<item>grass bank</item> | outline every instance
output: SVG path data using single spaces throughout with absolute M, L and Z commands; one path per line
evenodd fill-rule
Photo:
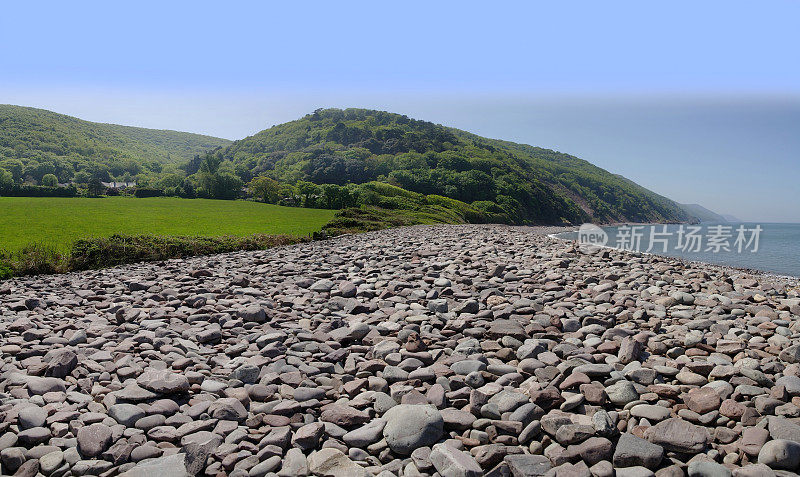
M 0 197 L 0 278 L 101 268 L 143 261 L 151 261 L 245 250 L 258 250 L 307 240 L 333 218 L 336 212 L 330 210 L 284 207 L 253 202 L 170 198 L 130 198 L 124 197 L 82 198 Z
M 244 250 L 256 250 L 305 241 L 321 230 L 331 236 L 409 225 L 503 221 L 504 217 L 446 197 L 413 193 L 384 183 L 362 184 L 366 203 L 339 211 L 277 206 L 253 202 L 174 198 L 170 197 L 142 198 L 111 197 L 94 199 L 72 198 L 0 197 L 0 277 L 54 273 L 103 268 L 144 261 L 155 261 Z
M 64 253 L 69 251 L 76 240 L 109 237 L 113 234 L 198 237 L 227 236 L 244 237 L 256 234 L 306 236 L 318 231 L 333 218 L 335 211 L 329 210 L 285 207 L 248 201 L 230 201 L 203 199 L 185 199 L 169 197 L 143 198 L 116 197 L 88 198 L 0 197 L 0 249 L 10 252 L 16 252 L 34 244 Z

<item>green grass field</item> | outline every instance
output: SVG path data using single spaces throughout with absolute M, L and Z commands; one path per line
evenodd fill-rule
M 41 243 L 54 246 L 61 250 L 67 250 L 75 239 L 108 236 L 116 233 L 127 234 L 140 234 L 206 236 L 232 235 L 241 236 L 258 233 L 273 234 L 306 235 L 319 230 L 334 216 L 335 211 L 329 210 L 284 207 L 247 201 L 230 201 L 202 199 L 109 197 L 105 198 L 64 198 L 0 197 L 0 248 L 9 251 L 17 250 L 30 243 Z

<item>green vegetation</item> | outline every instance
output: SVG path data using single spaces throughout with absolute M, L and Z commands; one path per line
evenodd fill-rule
M 384 228 L 409 225 L 447 223 L 479 223 L 508 221 L 507 217 L 487 211 L 454 199 L 436 195 L 425 195 L 408 191 L 392 185 L 378 182 L 370 182 L 365 184 L 340 187 L 333 185 L 323 186 L 320 198 L 323 202 L 329 200 L 324 197 L 329 194 L 335 197 L 343 197 L 351 203 L 342 203 L 344 208 L 337 213 L 334 219 L 325 226 L 325 230 L 332 235 L 365 231 L 379 230 Z
M 668 222 L 692 220 L 691 211 L 628 180 L 575 157 L 546 149 L 484 138 L 462 131 L 392 113 L 358 109 L 319 110 L 298 120 L 277 126 L 236 142 L 193 134 L 93 123 L 42 110 L 0 105 L 0 197 L 0 239 L 0 275 L 65 271 L 207 253 L 262 248 L 303 238 L 324 229 L 330 235 L 414 224 L 499 222 L 520 224 L 634 221 Z M 220 201 L 208 199 L 237 199 L 247 197 L 252 201 Z M 107 182 L 125 182 L 120 188 Z
M 14 252 L 0 251 L 0 280 L 14 276 L 59 273 L 109 267 L 145 261 L 156 261 L 246 250 L 257 250 L 307 241 L 309 237 L 289 235 L 276 235 L 254 234 L 247 236 L 217 236 L 213 237 L 193 236 L 117 235 L 106 237 L 89 238 L 76 241 L 68 252 L 62 252 L 53 247 L 40 244 L 32 244 Z
M 16 275 L 51 273 L 98 268 L 136 262 L 245 250 L 254 250 L 306 240 L 321 229 L 335 214 L 332 210 L 290 208 L 247 201 L 220 201 L 204 199 L 110 197 L 93 199 L 78 198 L 0 197 L 0 279 Z
M 185 175 L 175 167 L 208 150 L 230 144 L 228 140 L 195 134 L 165 130 L 157 130 L 91 122 L 40 109 L 0 104 L 0 186 L 2 186 L 4 173 L 10 173 L 15 183 L 41 184 L 45 176 L 53 174 L 61 184 L 71 181 L 86 185 L 93 175 L 104 181 L 137 179 L 141 182 L 147 182 L 171 173 Z
M 672 201 L 647 190 L 620 176 L 610 173 L 576 157 L 541 148 L 484 138 L 462 131 L 392 113 L 358 109 L 316 111 L 299 120 L 276 126 L 234 143 L 209 155 L 223 159 L 222 166 L 241 174 L 240 179 L 247 181 L 253 176 L 264 175 L 283 184 L 297 184 L 302 181 L 318 184 L 357 184 L 373 181 L 389 183 L 424 195 L 438 194 L 487 210 L 499 211 L 498 215 L 513 223 L 574 223 L 589 220 L 601 222 L 624 221 L 685 221 L 689 215 Z
M 293 235 L 276 235 L 255 234 L 246 236 L 217 236 L 213 237 L 193 236 L 117 235 L 76 241 L 66 262 L 68 270 L 79 270 L 94 269 L 144 261 L 156 261 L 202 255 L 207 255 L 245 250 L 258 250 L 310 240 L 310 237 L 300 237 Z
M 294 206 L 331 208 L 367 207 L 376 201 L 359 198 L 348 184 L 386 183 L 426 196 L 437 195 L 453 199 L 481 212 L 474 220 L 498 220 L 510 223 L 560 223 L 632 221 L 688 221 L 692 216 L 672 201 L 573 156 L 541 148 L 479 137 L 473 134 L 392 113 L 358 109 L 319 110 L 300 119 L 274 127 L 236 142 L 192 134 L 92 123 L 46 111 L 12 106 L 0 106 L 0 196 L 80 196 L 118 195 L 120 191 L 107 188 L 100 182 L 136 181 L 136 191 L 123 191 L 139 197 L 171 196 L 193 198 L 235 199 L 243 197 L 243 184 L 249 184 L 249 196 L 261 201 Z M 419 202 L 391 208 L 419 211 Z M 73 182 L 71 188 L 53 187 L 53 176 L 58 183 Z
M 148 198 L 138 199 L 125 197 L 89 198 L 57 198 L 1 197 L 0 203 L 0 249 L 11 251 L 19 250 L 31 243 L 42 244 L 64 252 L 78 239 L 93 237 L 107 237 L 115 234 L 136 235 L 142 234 L 153 235 L 214 236 L 226 235 L 241 236 L 256 234 L 287 234 L 297 236 L 306 236 L 321 229 L 334 216 L 334 211 L 290 208 L 247 201 L 219 201 L 203 199 L 190 200 L 175 198 Z

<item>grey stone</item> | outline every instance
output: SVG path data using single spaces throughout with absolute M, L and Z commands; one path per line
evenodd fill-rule
M 370 475 L 368 471 L 351 460 L 343 452 L 338 449 L 332 448 L 325 448 L 311 454 L 308 458 L 308 467 L 310 472 L 316 475 L 335 477 L 367 477 Z
M 25 407 L 19 411 L 18 417 L 20 428 L 24 430 L 44 426 L 48 415 L 47 411 L 35 405 Z
M 483 471 L 476 461 L 470 454 L 463 452 L 443 443 L 434 445 L 430 454 L 430 460 L 437 472 L 444 477 L 478 477 L 483 475 Z
M 412 405 L 402 404 L 389 409 L 383 416 L 387 423 L 383 430 L 383 434 L 390 448 L 395 452 L 402 455 L 408 455 L 416 448 L 433 445 L 442 435 L 444 422 L 441 415 L 435 407 L 427 405 Z
M 109 416 L 116 420 L 119 423 L 127 427 L 132 427 L 137 421 L 145 416 L 145 412 L 137 405 L 125 403 L 120 403 L 109 407 L 108 412 Z
M 345 434 L 341 439 L 350 446 L 360 448 L 364 448 L 369 445 L 379 441 L 383 435 L 383 430 L 386 425 L 386 420 L 381 418 L 377 418 L 359 428 L 353 430 Z
M 551 468 L 550 460 L 546 457 L 539 455 L 519 454 L 513 455 L 506 455 L 503 460 L 508 467 L 510 472 L 513 477 L 538 477 L 547 475 Z
M 766 465 L 774 469 L 781 469 L 795 471 L 800 465 L 800 444 L 794 441 L 781 439 L 776 439 L 767 442 L 761 449 L 758 455 L 758 463 Z
M 634 385 L 629 381 L 625 380 L 621 380 L 605 388 L 605 391 L 609 399 L 614 405 L 622 406 L 639 399 L 639 395 Z
M 185 375 L 172 372 L 168 370 L 146 369 L 137 379 L 137 383 L 143 388 L 156 393 L 165 394 L 183 393 L 189 390 L 190 385 L 188 380 Z
M 163 477 L 191 477 L 185 466 L 185 455 L 182 453 L 175 454 L 142 461 L 132 468 L 120 474 L 120 477 L 150 477 L 154 476 Z
M 651 469 L 656 469 L 661 462 L 664 452 L 662 447 L 628 433 L 621 434 L 616 446 L 613 457 L 613 463 L 615 467 L 625 467 L 642 466 Z
M 715 462 L 704 460 L 696 460 L 689 463 L 687 473 L 689 477 L 731 477 L 731 471 L 722 465 Z

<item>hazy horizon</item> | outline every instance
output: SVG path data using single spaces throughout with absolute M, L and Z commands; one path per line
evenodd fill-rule
M 288 5 L 239 4 L 236 8 L 221 8 L 207 2 L 159 5 L 159 16 L 146 3 L 131 7 L 120 5 L 54 5 L 43 13 L 28 5 L 10 5 L 0 24 L 0 103 L 38 107 L 92 121 L 192 132 L 237 139 L 324 107 L 360 107 L 390 111 L 496 138 L 534 145 L 572 154 L 681 203 L 697 203 L 713 211 L 751 221 L 800 222 L 800 196 L 795 179 L 800 173 L 800 63 L 789 61 L 800 36 L 793 23 L 800 4 L 786 0 L 756 7 L 746 2 L 679 2 L 667 8 L 627 1 L 613 5 L 579 2 L 581 6 L 513 4 L 494 9 L 467 2 L 459 10 L 446 4 L 409 4 L 403 8 L 354 2 L 351 9 L 322 4 L 312 9 Z M 37 35 L 26 35 L 26 23 L 17 19 L 36 17 Z

